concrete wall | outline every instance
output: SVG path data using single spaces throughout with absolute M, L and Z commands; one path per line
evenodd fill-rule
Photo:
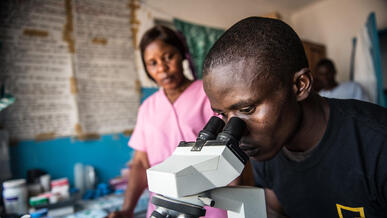
M 156 17 L 163 17 L 167 19 L 174 17 L 196 23 L 221 28 L 227 28 L 243 18 L 250 16 L 257 16 L 266 14 L 277 10 L 285 20 L 289 20 L 290 16 L 290 12 L 284 5 L 279 3 L 279 1 L 245 0 L 241 1 L 229 0 L 191 0 L 193 1 L 185 0 L 145 0 L 142 8 L 146 8 Z M 295 3 L 290 4 L 294 5 Z
M 327 56 L 335 61 L 338 73 L 337 79 L 340 81 L 347 81 L 349 78 L 350 58 L 352 47 L 352 39 L 365 23 L 369 13 L 373 11 L 376 15 L 378 29 L 382 29 L 387 28 L 387 0 L 324 0 L 308 6 L 292 14 L 290 23 L 299 35 L 304 39 L 324 44 L 327 48 Z

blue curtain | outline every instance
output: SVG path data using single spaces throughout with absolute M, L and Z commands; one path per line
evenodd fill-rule
M 212 46 L 221 35 L 223 34 L 224 30 L 201 25 L 195 24 L 177 19 L 174 19 L 173 21 L 176 28 L 179 31 L 184 35 L 189 51 L 193 61 L 197 77 L 202 79 L 202 67 L 205 57 Z
M 371 45 L 370 52 L 372 57 L 372 61 L 374 66 L 375 73 L 377 85 L 377 103 L 383 107 L 387 107 L 386 98 L 386 96 L 384 96 L 383 87 L 383 78 L 381 62 L 380 48 L 379 41 L 378 33 L 376 23 L 375 13 L 373 12 L 368 16 L 367 20 L 366 25 L 369 36 L 371 41 Z

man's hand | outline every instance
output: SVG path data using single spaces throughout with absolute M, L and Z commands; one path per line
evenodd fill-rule
M 122 211 L 117 211 L 109 214 L 107 217 L 108 218 L 133 218 L 133 212 L 132 212 L 125 210 L 120 210 Z
M 267 213 L 267 217 L 270 218 L 287 218 L 281 205 L 276 195 L 273 190 L 269 189 L 264 189 L 265 193 L 266 207 Z

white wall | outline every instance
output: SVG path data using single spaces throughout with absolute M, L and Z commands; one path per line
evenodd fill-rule
M 337 79 L 340 81 L 347 81 L 349 78 L 350 58 L 352 47 L 352 39 L 366 22 L 367 17 L 370 12 L 375 12 L 377 25 L 379 30 L 387 27 L 387 0 L 325 0 L 308 6 L 294 13 L 290 17 L 290 23 L 301 38 L 326 45 L 327 49 L 327 56 L 335 62 L 338 73 Z
M 147 0 L 143 2 L 144 7 L 153 11 L 155 16 L 174 17 L 200 24 L 223 28 L 227 28 L 238 21 L 246 17 L 263 15 L 277 10 L 283 16 L 285 20 L 289 20 L 291 11 L 285 7 L 280 7 L 279 1 L 255 0 L 238 0 L 240 1 L 232 0 Z

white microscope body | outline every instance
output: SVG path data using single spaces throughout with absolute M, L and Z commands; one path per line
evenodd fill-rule
M 249 158 L 238 147 L 239 140 L 245 128 L 244 122 L 237 118 L 232 118 L 223 131 L 219 133 L 223 128 L 224 124 L 222 120 L 216 117 L 212 117 L 206 126 L 200 133 L 196 142 L 181 142 L 172 155 L 163 162 L 147 170 L 148 186 L 149 190 L 158 194 L 153 197 L 152 201 L 157 207 L 151 217 L 159 218 L 166 217 L 199 217 L 205 214 L 204 206 L 209 206 L 227 210 L 228 218 L 248 218 L 253 217 L 266 218 L 266 210 L 264 193 L 263 189 L 254 187 L 232 186 L 226 186 L 241 174 Z

